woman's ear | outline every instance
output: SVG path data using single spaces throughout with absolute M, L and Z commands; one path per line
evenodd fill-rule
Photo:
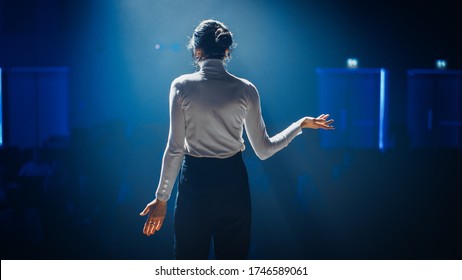
M 202 58 L 202 51 L 199 47 L 198 49 L 195 49 L 195 50 L 194 54 L 195 52 L 195 57 L 198 59 Z

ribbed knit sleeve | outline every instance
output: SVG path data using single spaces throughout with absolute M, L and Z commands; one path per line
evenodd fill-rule
M 180 100 L 180 95 L 181 85 L 177 80 L 173 81 L 170 89 L 169 104 L 170 125 L 169 130 L 169 134 L 166 148 L 163 156 L 162 163 L 161 173 L 159 182 L 156 193 L 156 198 L 162 201 L 167 201 L 170 197 L 172 190 L 174 184 L 184 157 L 185 125 L 185 120 Z
M 252 147 L 259 158 L 263 160 L 269 158 L 277 152 L 285 147 L 298 135 L 302 133 L 302 130 L 300 124 L 300 120 L 294 123 L 281 132 L 271 137 L 268 136 L 262 114 L 261 109 L 260 98 L 257 90 L 250 82 L 247 88 L 248 106 L 248 113 L 244 123 L 247 134 Z

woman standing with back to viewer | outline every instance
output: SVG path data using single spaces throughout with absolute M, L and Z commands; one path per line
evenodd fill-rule
M 260 159 L 266 159 L 285 147 L 305 128 L 321 129 L 333 129 L 327 115 L 323 114 L 316 118 L 310 117 L 303 117 L 275 136 L 269 138 L 262 116 L 258 91 L 252 83 L 229 73 L 224 67 L 224 60 L 229 59 L 233 41 L 232 34 L 223 23 L 213 20 L 204 20 L 197 26 L 188 45 L 199 67 L 197 72 L 180 76 L 172 82 L 170 92 L 170 125 L 168 141 L 163 158 L 160 180 L 157 189 L 155 199 L 149 203 L 140 215 L 148 215 L 143 231 L 148 236 L 152 235 L 161 228 L 166 212 L 167 204 L 175 181 L 181 166 L 174 216 L 174 253 L 176 259 L 208 259 L 210 244 L 213 239 L 216 259 L 246 259 L 248 255 L 250 238 L 251 210 L 248 178 L 242 155 L 245 146 L 242 136 L 244 127 L 254 151 Z

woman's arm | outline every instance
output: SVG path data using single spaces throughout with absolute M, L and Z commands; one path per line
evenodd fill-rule
M 172 84 L 170 90 L 169 104 L 170 120 L 169 134 L 166 148 L 163 157 L 160 178 L 156 192 L 156 198 L 148 204 L 140 215 L 143 216 L 149 214 L 143 230 L 144 234 L 151 235 L 160 229 L 166 214 L 167 202 L 169 199 L 184 156 L 185 126 L 185 121 L 183 112 L 179 98 L 180 88 L 180 84 L 176 79 Z
M 185 121 L 179 95 L 180 91 L 180 85 L 176 80 L 171 84 L 169 103 L 170 121 L 169 134 L 166 148 L 163 157 L 160 178 L 156 193 L 156 198 L 161 201 L 167 201 L 170 197 L 171 192 L 184 156 L 185 126 Z
M 269 158 L 277 152 L 285 147 L 298 135 L 302 133 L 302 128 L 311 128 L 316 129 L 320 128 L 325 129 L 334 129 L 331 124 L 334 120 L 327 120 L 329 114 L 323 114 L 317 118 L 309 117 L 305 117 L 292 124 L 284 130 L 272 137 L 268 136 L 262 115 L 259 95 L 257 89 L 251 84 L 249 84 L 247 90 L 249 108 L 245 122 L 245 128 L 251 144 L 258 157 L 263 160 Z

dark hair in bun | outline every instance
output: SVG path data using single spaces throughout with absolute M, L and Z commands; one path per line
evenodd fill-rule
M 230 58 L 230 52 L 233 45 L 233 35 L 227 28 L 224 24 L 218 21 L 209 19 L 203 21 L 196 27 L 188 45 L 188 48 L 192 51 L 194 57 L 194 50 L 200 48 L 202 51 L 202 57 L 197 59 L 201 60 L 209 58 L 221 59 Z M 227 54 L 226 50 L 230 50 Z
M 222 46 L 223 47 L 228 48 L 232 45 L 233 41 L 231 33 L 228 31 L 226 31 L 221 28 L 219 28 L 215 33 L 215 42 L 216 42 L 218 46 Z

